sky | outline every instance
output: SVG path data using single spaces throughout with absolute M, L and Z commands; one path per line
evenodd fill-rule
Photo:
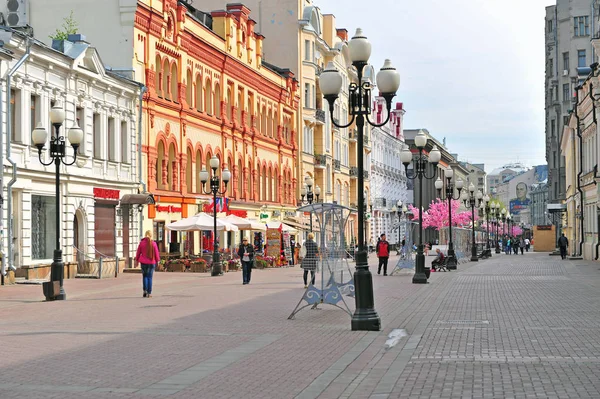
M 385 58 L 390 58 L 401 75 L 401 84 L 395 101 L 403 102 L 405 111 L 404 129 L 425 128 L 441 142 L 445 137 L 448 150 L 458 156 L 459 160 L 474 163 L 484 163 L 487 172 L 510 162 L 518 161 L 528 166 L 545 165 L 544 96 L 544 28 L 545 7 L 554 4 L 551 0 L 374 0 L 368 2 L 353 0 L 313 0 L 323 14 L 335 14 L 337 27 L 348 29 L 350 38 L 359 26 L 372 44 L 371 63 L 378 72 Z

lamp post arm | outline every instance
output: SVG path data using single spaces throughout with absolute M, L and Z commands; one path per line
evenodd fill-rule
M 382 123 L 376 123 L 372 121 L 369 119 L 369 115 L 366 115 L 366 117 L 367 123 L 373 127 L 381 127 L 387 124 L 388 123 L 391 116 L 391 103 L 386 103 L 387 113 L 387 115 L 385 119 Z
M 331 123 L 332 121 L 333 125 L 339 128 L 347 128 L 354 124 L 356 117 L 356 115 L 352 115 L 352 117 L 349 123 L 344 125 L 335 122 L 333 116 L 333 108 L 332 110 L 330 106 Z

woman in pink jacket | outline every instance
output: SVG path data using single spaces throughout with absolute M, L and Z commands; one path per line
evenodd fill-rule
M 160 257 L 157 245 L 152 239 L 152 232 L 148 230 L 138 246 L 135 261 L 141 265 L 143 276 L 143 297 L 151 298 L 153 273 L 156 266 L 160 258 Z

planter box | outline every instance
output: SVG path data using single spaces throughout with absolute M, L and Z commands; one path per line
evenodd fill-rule
M 174 263 L 170 263 L 167 267 L 166 271 L 171 272 L 185 272 L 185 264 L 183 263 L 176 262 Z
M 206 263 L 195 262 L 191 262 L 193 263 L 190 263 L 190 272 L 195 272 L 200 273 L 207 272 L 207 268 L 208 270 Z

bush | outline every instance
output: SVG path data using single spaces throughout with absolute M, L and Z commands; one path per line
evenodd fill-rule
M 255 263 L 254 267 L 258 269 L 262 269 L 267 268 L 268 264 L 265 260 L 259 259 L 258 258 L 255 262 Z

